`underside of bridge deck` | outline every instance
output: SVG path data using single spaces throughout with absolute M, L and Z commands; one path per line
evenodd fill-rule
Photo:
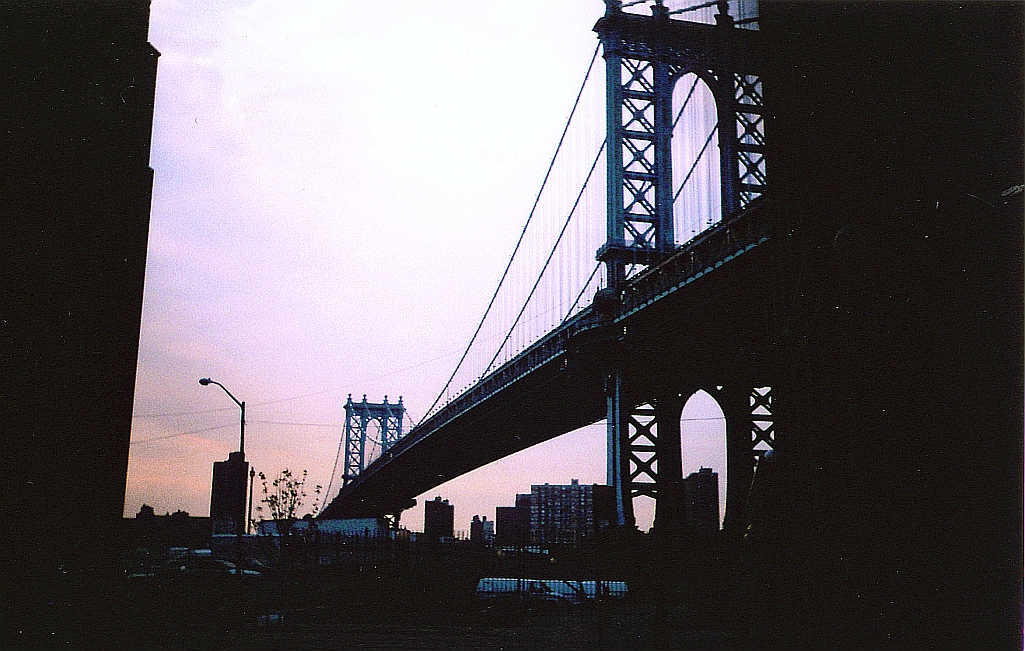
M 773 314 L 761 279 L 768 275 L 773 254 L 766 244 L 620 321 L 609 320 L 570 339 L 563 353 L 482 401 L 468 404 L 466 410 L 426 435 L 414 432 L 408 440 L 368 468 L 357 480 L 344 489 L 321 517 L 379 515 L 403 510 L 412 498 L 448 480 L 536 444 L 606 418 L 606 378 L 611 369 L 621 368 L 627 379 L 623 390 L 631 407 L 651 402 L 667 392 L 689 393 L 722 385 L 771 386 L 775 346 L 770 334 Z M 738 285 L 754 287 L 752 291 L 733 292 Z
M 764 73 L 772 239 L 677 291 L 572 339 L 565 352 L 416 444 L 368 478 L 358 498 L 336 503 L 340 514 L 398 508 L 410 497 L 470 469 L 606 416 L 606 373 L 615 366 L 623 378 L 622 401 L 634 405 L 707 386 L 772 387 L 776 466 L 773 489 L 759 498 L 758 526 L 742 542 L 743 572 L 758 568 L 745 596 L 752 621 L 785 628 L 796 637 L 833 636 L 866 647 L 897 639 L 913 649 L 943 638 L 952 647 L 1020 648 L 1022 577 L 1022 182 L 1022 5 L 763 3 L 760 28 L 767 45 Z

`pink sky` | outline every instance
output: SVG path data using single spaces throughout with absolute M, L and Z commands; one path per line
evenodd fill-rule
M 345 397 L 397 400 L 400 394 L 412 417 L 419 421 L 446 380 L 480 317 L 528 213 L 597 41 L 591 28 L 603 11 L 602 2 L 214 2 L 153 1 L 149 36 L 160 56 L 151 164 L 156 171 L 125 515 L 132 517 L 143 503 L 164 511 L 208 515 L 212 463 L 238 448 L 238 409 L 218 387 L 200 387 L 198 378 L 211 376 L 247 404 L 246 457 L 258 471 L 309 470 L 309 484 L 327 484 L 342 434 Z M 456 507 L 456 529 L 466 530 L 474 513 L 488 516 L 536 483 L 605 482 L 605 432 L 603 422 L 553 440 L 440 486 L 417 500 L 447 497 Z M 712 464 L 724 482 L 722 421 L 697 420 L 685 422 L 684 471 Z M 713 418 L 720 414 L 710 400 L 692 402 L 684 417 Z M 421 528 L 422 505 L 402 516 L 406 527 Z M 637 503 L 639 525 L 650 527 L 652 505 Z

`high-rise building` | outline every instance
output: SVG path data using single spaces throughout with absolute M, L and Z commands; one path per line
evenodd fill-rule
M 0 327 L 0 405 L 5 480 L 0 515 L 5 526 L 7 585 L 19 586 L 17 601 L 5 600 L 5 622 L 13 630 L 45 629 L 38 624 L 93 620 L 104 599 L 93 599 L 81 584 L 69 589 L 67 583 L 115 572 L 124 504 L 140 327 L 153 175 L 149 160 L 158 52 L 148 42 L 149 0 L 125 0 L 117 2 L 1 2 L 0 11 L 3 41 L 0 69 L 4 92 L 0 165 L 0 244 L 0 303 L 4 315 Z M 74 607 L 61 594 L 78 594 Z
M 482 520 L 480 515 L 474 515 L 470 525 L 470 539 L 472 543 L 480 545 L 493 543 L 495 538 L 495 522 L 488 520 L 486 514 Z
M 434 500 L 425 502 L 424 525 L 424 534 L 429 540 L 437 541 L 443 538 L 452 538 L 454 533 L 454 505 L 449 504 L 448 500 L 442 500 L 441 496 L 436 496 Z
M 515 508 L 524 508 L 528 510 L 528 512 L 531 507 L 532 503 L 532 496 L 529 492 L 525 494 L 517 494 L 515 500 Z
M 600 485 L 580 485 L 577 479 L 572 479 L 570 485 L 535 485 L 531 487 L 531 534 L 532 542 L 539 545 L 564 544 L 574 544 L 591 537 L 609 526 L 613 519 L 614 500 L 611 487 Z
M 684 481 L 687 522 L 695 532 L 705 535 L 713 535 L 720 529 L 719 508 L 719 495 L 718 474 L 710 468 L 700 468 L 698 472 L 690 474 Z
M 247 479 L 249 466 L 241 450 L 229 454 L 228 460 L 214 463 L 211 496 L 210 515 L 213 534 L 228 534 L 245 533 Z
M 515 507 L 496 507 L 496 534 L 495 543 L 500 546 L 509 547 L 522 547 L 530 544 L 531 518 L 531 494 L 516 494 Z

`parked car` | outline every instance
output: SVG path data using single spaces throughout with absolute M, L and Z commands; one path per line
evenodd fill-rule
M 154 577 L 171 578 L 195 576 L 204 576 L 209 577 L 238 575 L 238 570 L 235 564 L 224 560 L 201 556 L 190 556 L 169 561 L 162 565 L 147 571 L 131 573 L 127 578 L 139 578 Z M 259 576 L 261 572 L 250 569 L 242 569 L 242 576 Z

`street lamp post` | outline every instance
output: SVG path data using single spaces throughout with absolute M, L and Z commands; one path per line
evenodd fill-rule
M 249 475 L 250 482 L 249 485 L 249 494 L 248 509 L 246 533 L 251 533 L 252 517 L 253 495 L 253 487 L 255 474 L 255 470 L 251 468 Z
M 241 581 L 243 574 L 243 533 L 241 520 L 245 517 L 245 487 L 243 474 L 242 485 L 242 512 L 238 512 L 235 526 L 236 532 L 237 562 L 236 573 Z M 204 386 L 214 384 L 218 386 L 239 406 L 241 411 L 240 428 L 239 462 L 244 464 L 245 456 L 244 452 L 245 432 L 245 402 L 237 399 L 221 384 L 208 378 L 200 378 L 199 383 Z M 250 489 L 250 510 L 251 508 L 251 487 Z M 252 486 L 252 474 L 249 485 Z
M 244 455 L 245 431 L 245 401 L 240 401 L 233 396 L 222 384 L 209 378 L 202 378 L 198 382 L 204 386 L 214 384 L 222 388 L 227 395 L 239 406 L 241 411 L 240 430 L 240 442 L 239 451 Z

